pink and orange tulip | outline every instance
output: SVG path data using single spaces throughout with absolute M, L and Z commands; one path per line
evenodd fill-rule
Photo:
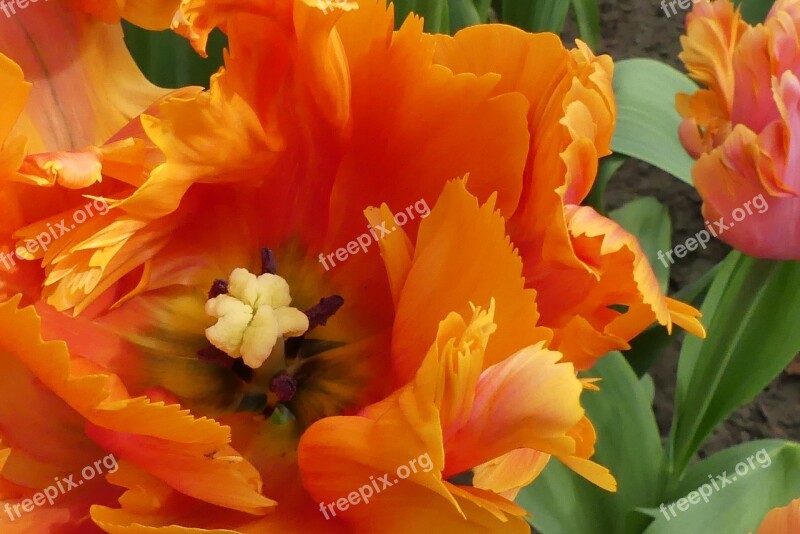
M 800 37 L 800 2 L 796 0 L 777 0 L 764 23 L 754 26 L 748 25 L 730 0 L 697 3 L 687 18 L 687 35 L 682 38 L 683 52 L 680 56 L 693 78 L 706 87 L 690 95 L 678 95 L 678 109 L 684 119 L 680 129 L 681 139 L 688 152 L 698 160 L 693 169 L 693 179 L 703 202 L 703 214 L 709 222 L 727 218 L 729 228 L 718 236 L 737 249 L 757 257 L 780 259 L 800 259 L 800 103 Z M 730 224 L 734 210 L 748 208 L 749 217 L 738 223 Z M 756 213 L 749 206 L 754 198 L 762 205 Z

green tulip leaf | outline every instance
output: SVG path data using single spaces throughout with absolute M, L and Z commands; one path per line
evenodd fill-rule
M 395 0 L 391 2 L 395 7 L 395 23 L 398 29 L 412 12 L 424 18 L 424 31 L 430 33 L 450 33 L 450 17 L 448 0 Z
M 600 159 L 597 175 L 592 189 L 584 202 L 585 205 L 593 206 L 599 213 L 606 214 L 605 199 L 605 192 L 612 177 L 629 158 L 620 154 L 612 154 Z
M 531 32 L 548 32 L 561 33 L 564 26 L 570 5 L 570 0 L 502 0 L 500 11 L 500 20 L 505 23 L 513 25 Z
M 597 0 L 572 0 L 572 4 L 580 38 L 588 44 L 593 50 L 597 50 L 600 40 L 600 19 L 599 8 Z
M 709 290 L 701 310 L 708 333 L 707 339 L 701 340 L 689 335 L 685 338 L 680 357 L 675 401 L 676 407 L 670 445 L 670 466 L 674 473 L 681 473 L 708 435 L 737 408 L 749 402 L 773 380 L 792 360 L 800 349 L 800 262 L 792 262 L 755 259 L 734 251 L 726 259 Z
M 677 93 L 692 93 L 697 90 L 696 84 L 685 75 L 668 65 L 649 59 L 629 59 L 617 62 L 613 85 L 615 90 L 618 108 L 617 124 L 612 143 L 612 150 L 649 163 L 692 185 L 691 171 L 694 161 L 683 148 L 677 135 L 681 119 L 675 108 L 675 98 Z
M 774 508 L 785 506 L 800 494 L 800 444 L 777 440 L 763 440 L 742 444 L 716 454 L 693 465 L 687 472 L 680 485 L 665 501 L 648 511 L 656 518 L 644 534 L 679 534 L 709 532 L 720 533 L 742 533 L 755 532 L 766 514 Z

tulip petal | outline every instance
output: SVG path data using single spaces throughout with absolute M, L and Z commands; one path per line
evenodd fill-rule
M 506 236 L 504 221 L 495 208 L 493 197 L 483 206 L 467 191 L 463 180 L 448 183 L 429 217 L 421 223 L 413 263 L 400 297 L 394 329 L 392 354 L 398 384 L 404 383 L 416 371 L 426 352 L 439 320 L 452 310 L 467 316 L 471 314 L 470 303 L 486 307 L 493 298 L 496 302 L 498 331 L 486 354 L 485 366 L 492 365 L 525 346 L 551 338 L 548 330 L 536 327 L 538 316 L 535 291 L 523 288 L 522 262 Z M 429 296 L 435 293 L 441 296 L 432 301 Z M 485 263 L 481 258 L 492 258 L 492 263 Z M 471 243 L 469 248 L 460 243 Z
M 800 499 L 796 499 L 784 507 L 775 509 L 768 513 L 759 527 L 756 534 L 791 534 L 800 531 Z
M 576 451 L 576 442 L 566 435 L 585 415 L 579 401 L 583 387 L 574 375 L 574 367 L 568 363 L 558 363 L 562 354 L 544 349 L 540 345 L 522 350 L 505 360 L 485 370 L 479 381 L 470 418 L 446 444 L 447 463 L 446 475 L 454 475 L 518 449 L 526 448 L 563 456 L 572 456 Z
M 230 430 L 210 419 L 193 417 L 177 406 L 168 406 L 141 398 L 130 398 L 118 378 L 106 373 L 90 362 L 77 358 L 71 358 L 63 342 L 42 342 L 40 335 L 40 321 L 33 308 L 17 309 L 19 298 L 0 304 L 0 324 L 15 328 L 15 336 L 2 336 L 5 353 L 12 356 L 6 360 L 18 367 L 24 366 L 46 389 L 49 399 L 58 398 L 62 405 L 61 412 L 71 417 L 73 424 L 83 426 L 79 419 L 85 419 L 86 435 L 121 459 L 128 457 L 172 486 L 189 495 L 224 506 L 253 513 L 263 513 L 273 503 L 260 495 L 260 478 L 255 470 L 226 444 L 230 439 Z M 69 461 L 52 458 L 53 462 L 70 466 L 76 461 L 83 462 L 93 449 L 83 446 L 76 449 L 82 451 Z M 12 425 L 21 432 L 42 418 L 36 415 L 30 423 Z M 26 450 L 28 446 L 20 440 L 17 445 Z M 151 450 L 160 450 L 162 454 L 153 456 Z M 36 440 L 30 446 L 37 448 Z
M 14 15 L 14 24 L 0 25 L 0 48 L 24 70 L 25 77 L 34 84 L 25 110 L 12 133 L 27 136 L 29 153 L 76 149 L 101 144 L 167 92 L 148 83 L 128 53 L 120 27 L 109 25 L 75 10 L 65 2 L 40 2 Z

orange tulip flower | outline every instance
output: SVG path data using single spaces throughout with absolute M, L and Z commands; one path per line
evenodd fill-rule
M 231 43 L 224 70 L 213 77 L 209 91 L 189 90 L 143 102 L 141 119 L 107 138 L 83 141 L 94 149 L 40 155 L 34 169 L 69 169 L 70 173 L 23 172 L 11 164 L 0 185 L 17 202 L 69 189 L 58 208 L 23 214 L 3 227 L 12 247 L 31 242 L 88 198 L 106 200 L 108 212 L 88 219 L 0 277 L 0 289 L 8 296 L 19 293 L 36 307 L 19 310 L 19 296 L 0 309 L 25 318 L 32 335 L 58 341 L 63 377 L 45 380 L 23 350 L 9 351 L 6 375 L 33 385 L 12 398 L 46 396 L 75 410 L 77 444 L 118 458 L 120 468 L 103 481 L 125 490 L 117 506 L 89 495 L 69 513 L 111 532 L 204 529 L 214 532 L 404 532 L 413 526 L 469 532 L 528 532 L 523 511 L 510 500 L 538 475 L 552 456 L 607 490 L 616 488 L 611 473 L 591 461 L 596 435 L 579 402 L 583 390 L 597 388 L 575 376 L 608 351 L 622 348 L 653 321 L 703 334 L 695 309 L 664 297 L 635 237 L 581 203 L 592 186 L 599 156 L 607 155 L 615 118 L 611 59 L 595 56 L 582 44 L 568 51 L 553 34 L 532 35 L 499 25 L 472 27 L 453 37 L 425 35 L 420 18 L 412 17 L 395 33 L 393 12 L 382 0 L 245 2 L 187 0 L 172 20 L 201 53 L 212 28 L 224 28 Z M 25 438 L 5 439 L 6 421 L 0 418 L 0 435 L 10 450 L 0 475 L 13 484 L 17 501 L 41 488 L 43 480 L 11 477 L 21 469 L 12 459 L 28 450 Z M 349 494 L 417 459 L 416 470 L 352 508 Z M 48 464 L 51 471 L 68 472 L 85 457 L 66 453 L 70 462 Z M 18 419 L 19 432 L 34 437 L 42 432 Z
M 688 152 L 698 160 L 693 169 L 693 180 L 703 200 L 703 213 L 712 232 L 734 247 L 753 256 L 778 259 L 800 259 L 800 184 L 797 165 L 799 149 L 793 139 L 799 135 L 800 127 L 796 112 L 800 83 L 800 68 L 795 58 L 800 45 L 794 26 L 800 21 L 800 3 L 796 0 L 777 0 L 763 25 L 749 26 L 730 0 L 697 3 L 687 18 L 687 35 L 682 38 L 683 50 L 681 58 L 694 79 L 707 87 L 690 95 L 680 94 L 677 99 L 678 110 L 684 118 L 680 131 L 681 139 Z

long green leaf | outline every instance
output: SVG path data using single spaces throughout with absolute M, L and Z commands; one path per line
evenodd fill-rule
M 605 157 L 600 160 L 596 179 L 592 189 L 583 204 L 592 206 L 600 213 L 605 214 L 606 210 L 605 205 L 605 193 L 611 178 L 628 159 L 628 157 L 620 154 L 612 154 Z
M 492 4 L 491 0 L 474 0 L 475 6 L 480 18 L 482 22 L 486 22 L 489 20 L 489 16 L 491 5 Z
M 412 12 L 424 18 L 424 30 L 429 33 L 449 33 L 450 29 L 450 18 L 448 0 L 392 0 L 395 7 L 395 23 L 398 28 L 401 26 L 408 16 Z
M 742 15 L 746 20 L 752 24 L 756 24 L 764 21 L 773 4 L 773 0 L 737 0 L 735 4 L 741 5 Z
M 547 31 L 560 33 L 563 29 L 570 4 L 570 0 L 502 0 L 502 6 L 500 16 L 502 22 L 513 25 L 532 32 L 540 32 Z
M 486 21 L 482 18 L 475 3 L 471 0 L 449 0 L 450 31 L 454 33 L 465 27 L 479 24 Z
M 667 65 L 651 59 L 630 59 L 617 62 L 613 85 L 617 96 L 618 112 L 617 124 L 612 143 L 612 150 L 647 162 L 692 185 L 691 170 L 694 162 L 681 145 L 677 134 L 681 119 L 675 108 L 675 97 L 677 93 L 692 93 L 698 88 L 688 77 Z
M 800 444 L 776 440 L 763 440 L 743 444 L 714 455 L 696 464 L 690 468 L 680 486 L 669 499 L 649 512 L 657 519 L 644 533 L 648 534 L 729 533 L 734 534 L 755 532 L 764 517 L 771 509 L 785 505 L 800 495 Z
M 598 488 L 553 460 L 534 483 L 521 491 L 517 502 L 533 514 L 532 522 L 536 529 L 545 534 L 578 533 L 585 534 L 617 534 L 640 533 L 649 522 L 649 518 L 635 511 L 636 508 L 657 506 L 661 495 L 663 481 L 660 463 L 663 452 L 656 422 L 650 406 L 649 387 L 641 383 L 620 354 L 613 352 L 602 359 L 586 376 L 603 378 L 600 383 L 601 393 L 586 392 L 583 403 L 598 432 L 597 452 L 593 460 L 612 469 L 619 486 L 617 494 L 613 494 Z
M 680 474 L 711 431 L 736 409 L 751 400 L 788 365 L 800 349 L 800 262 L 784 262 L 754 259 L 734 251 L 725 261 L 709 291 L 701 311 L 709 334 L 706 341 L 687 336 L 680 355 L 676 393 L 676 407 L 670 444 L 670 469 Z
M 600 15 L 597 0 L 572 0 L 572 4 L 577 24 L 580 37 L 589 44 L 593 50 L 597 50 L 600 40 Z

